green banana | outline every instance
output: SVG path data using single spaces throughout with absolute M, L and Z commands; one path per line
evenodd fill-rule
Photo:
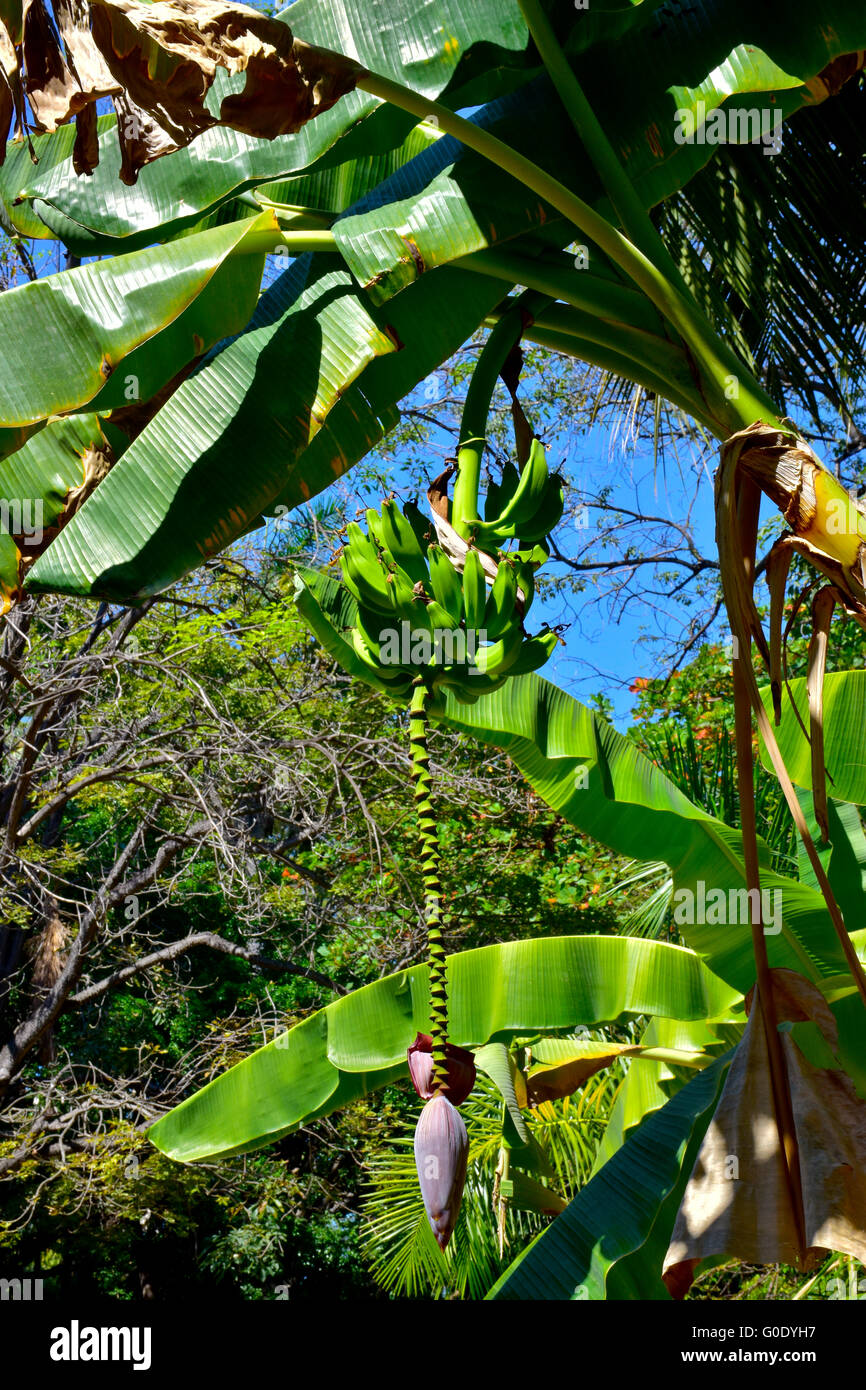
M 368 645 L 358 627 L 353 627 L 351 631 L 352 645 L 359 658 L 374 671 L 380 680 L 384 680 L 383 670 L 374 652 Z
M 391 611 L 391 602 L 387 585 L 386 574 L 379 560 L 369 561 L 360 558 L 352 547 L 342 550 L 340 557 L 341 567 L 346 587 L 357 601 L 386 613 Z
M 520 471 L 510 458 L 503 466 L 502 475 L 499 487 L 499 499 L 501 508 L 506 507 L 511 501 L 515 493 L 520 480 Z M 485 520 L 495 521 L 496 517 L 492 515 L 488 517 L 485 508 Z
M 429 577 L 434 597 L 449 613 L 452 623 L 460 623 L 463 605 L 463 590 L 460 577 L 440 546 L 431 543 L 426 557 L 429 567 Z
M 523 596 L 523 610 L 524 618 L 529 611 L 534 597 L 535 587 L 535 567 L 527 561 L 515 559 L 514 568 L 517 589 Z
M 431 520 L 422 512 L 414 501 L 410 500 L 404 506 L 403 510 L 405 516 L 412 528 L 423 554 L 426 556 L 430 542 L 433 529 Z
M 521 474 L 518 485 L 513 496 L 498 519 L 500 524 L 520 523 L 533 517 L 538 508 L 549 477 L 544 447 L 536 437 L 532 442 L 528 461 Z
M 397 565 L 403 569 L 413 584 L 418 583 L 426 584 L 428 577 L 427 565 L 420 545 L 413 529 L 409 522 L 398 509 L 396 502 L 391 499 L 383 504 L 381 516 L 381 528 L 384 544 Z
M 502 486 L 489 478 L 485 499 L 484 512 L 484 520 L 488 523 L 495 522 L 507 499 L 503 498 L 503 491 Z
M 379 561 L 379 553 L 374 543 L 356 522 L 349 522 L 346 527 L 346 532 L 348 539 L 348 547 L 357 559 L 375 563 Z
M 402 569 L 398 568 L 394 573 L 388 575 L 387 584 L 393 611 L 397 618 L 409 621 L 413 629 L 432 631 L 432 625 L 427 615 L 426 606 L 416 595 L 410 579 Z
M 501 636 L 504 630 L 514 617 L 517 589 L 517 579 L 514 567 L 508 560 L 502 559 L 499 564 L 494 582 L 486 603 L 483 625 L 489 641 L 494 641 Z
M 528 461 L 521 474 L 513 495 L 495 519 L 471 523 L 472 539 L 498 546 L 502 540 L 516 537 L 522 533 L 522 526 L 531 523 L 540 507 L 550 477 L 543 446 L 536 437 L 532 442 Z
M 486 585 L 484 573 L 477 551 L 470 548 L 465 558 L 462 584 L 463 606 L 467 631 L 480 629 L 483 625 L 486 602 Z
M 386 617 L 363 604 L 359 604 L 355 620 L 355 624 L 368 649 L 381 665 L 381 645 L 383 633 L 393 628 L 393 618 L 390 614 Z
M 550 556 L 550 550 L 544 540 L 528 549 L 519 549 L 511 555 L 513 559 L 530 563 L 534 568 L 540 568 Z
M 369 532 L 381 545 L 384 545 L 382 534 L 382 521 L 380 513 L 376 509 L 368 508 L 365 514 Z
M 502 687 L 508 679 L 507 675 L 493 676 L 477 673 L 470 676 L 466 669 L 457 670 L 452 668 L 435 677 L 434 685 L 436 690 L 451 690 L 461 703 L 474 704 L 481 695 L 492 693 Z
M 550 476 L 538 509 L 532 519 L 519 525 L 519 533 L 521 549 L 528 542 L 540 540 L 549 535 L 560 521 L 564 508 L 563 481 L 560 475 L 555 474 Z
M 470 680 L 474 679 L 473 670 L 482 675 L 498 676 L 503 675 L 511 668 L 518 656 L 524 639 L 520 618 L 516 618 L 498 641 L 477 651 L 469 675 Z
M 454 620 L 448 610 L 434 598 L 426 606 L 427 617 L 434 631 L 459 630 L 459 621 Z
M 539 544 L 528 550 L 520 550 L 512 553 L 511 557 L 515 565 L 518 588 L 523 595 L 524 602 L 523 611 L 525 616 L 531 606 L 535 591 L 535 574 L 549 556 L 549 552 L 546 544 Z
M 537 670 L 549 659 L 559 642 L 559 638 L 555 632 L 549 631 L 537 635 L 524 641 L 516 659 L 509 669 L 509 676 L 528 674 Z

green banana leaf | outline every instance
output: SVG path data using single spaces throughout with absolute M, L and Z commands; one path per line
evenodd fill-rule
M 12 452 L 49 416 L 75 411 L 87 406 L 96 413 L 150 398 L 185 365 L 221 339 L 244 328 L 255 306 L 266 253 L 246 251 L 246 244 L 273 229 L 275 244 L 279 235 L 274 217 L 263 211 L 257 218 L 202 232 L 171 244 L 89 264 L 13 288 L 0 297 L 0 332 L 4 345 L 0 368 L 0 458 Z
M 699 1073 L 659 1110 L 654 1110 L 572 1200 L 564 1212 L 519 1255 L 488 1295 L 490 1300 L 575 1299 L 594 1301 L 607 1299 L 669 1299 L 659 1273 L 677 1211 L 698 1150 L 717 1103 L 724 1076 L 732 1054 L 727 1054 Z
M 400 147 L 364 158 L 353 159 L 308 173 L 257 185 L 250 195 L 250 200 L 264 208 L 273 208 L 276 214 L 288 218 L 307 215 L 328 223 L 352 206 L 407 164 L 443 138 L 436 126 L 423 124 L 415 127 Z
M 268 1144 L 300 1126 L 358 1099 L 372 1089 L 407 1076 L 406 1052 L 418 1032 L 429 1031 L 428 967 L 418 966 L 367 986 L 328 1005 L 215 1080 L 157 1122 L 148 1133 L 153 1143 L 170 1157 L 185 1161 L 244 1152 Z M 449 1038 L 459 1046 L 474 1047 L 534 1032 L 550 1032 L 648 1014 L 692 1020 L 729 1018 L 739 1001 L 737 993 L 714 977 L 689 950 L 641 939 L 585 936 L 504 943 L 448 957 Z
M 241 207 L 250 215 L 270 208 L 286 226 L 326 227 L 338 215 L 442 136 L 434 126 L 418 125 L 398 147 L 306 173 L 268 181 L 248 179 L 213 206 L 168 218 L 135 234 L 113 236 L 80 224 L 58 207 L 39 198 L 16 205 L 10 212 L 24 235 L 55 236 L 74 254 L 81 257 L 129 252 L 151 243 L 155 238 L 164 243 L 217 220 L 224 223 L 242 216 Z M 271 143 L 263 142 L 271 153 L 268 157 L 273 160 Z M 256 171 L 269 167 L 256 162 Z M 4 173 L 0 167 L 0 189 Z M 55 137 L 44 136 L 37 139 L 48 140 Z
M 158 592 L 263 520 L 264 511 L 304 504 L 362 458 L 396 421 L 395 404 L 471 335 L 502 295 L 497 283 L 449 267 L 414 286 L 385 309 L 373 311 L 337 258 L 303 256 L 261 297 L 247 331 L 214 351 L 177 390 L 127 450 L 123 458 L 28 573 L 28 589 L 85 594 L 123 600 Z
M 828 794 L 838 801 L 866 805 L 866 754 L 863 741 L 863 731 L 866 726 L 866 671 L 851 670 L 827 673 L 824 680 L 823 703 L 824 752 Z M 783 692 L 782 721 L 774 732 L 792 781 L 799 787 L 812 790 L 812 777 L 810 743 L 787 697 Z M 805 677 L 790 680 L 791 695 L 807 732 L 810 726 Z M 765 687 L 760 693 L 772 721 L 772 706 L 769 688 Z M 768 771 L 773 769 L 762 740 L 761 759 Z
M 852 804 L 828 799 L 827 807 L 830 838 L 828 845 L 823 844 L 815 816 L 811 793 L 797 788 L 798 799 L 815 846 L 846 923 L 850 924 L 852 932 L 866 919 L 866 841 L 858 809 Z M 798 867 L 800 881 L 818 889 L 818 883 L 813 867 L 798 835 Z

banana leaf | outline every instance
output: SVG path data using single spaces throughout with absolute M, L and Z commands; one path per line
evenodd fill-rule
M 277 226 L 272 214 L 262 212 L 257 218 L 202 232 L 174 243 L 84 265 L 13 288 L 0 297 L 0 332 L 5 346 L 0 364 L 0 458 L 14 451 L 47 417 L 76 411 L 85 406 L 97 413 L 152 397 L 185 365 L 225 336 L 243 329 L 255 307 L 266 254 L 246 250 L 249 241 L 273 230 L 277 242 Z
M 395 422 L 395 403 L 466 340 L 502 295 L 498 283 L 448 267 L 426 278 L 383 310 L 373 310 L 336 257 L 300 257 L 261 298 L 245 333 L 213 351 L 178 389 L 126 451 L 125 456 L 28 573 L 29 590 L 91 594 L 123 601 L 157 592 L 263 521 L 265 511 L 306 503 L 363 457 Z
M 97 483 L 100 474 L 110 465 L 113 453 L 100 418 L 93 412 L 71 415 L 50 421 L 36 433 L 10 458 L 0 461 L 0 506 L 4 507 L 2 536 L 0 540 L 0 612 L 5 611 L 12 599 L 20 594 L 24 559 L 33 557 L 48 544 L 54 529 Z
M 644 1299 L 665 1301 L 668 1297 L 659 1272 L 679 1205 L 703 1136 L 710 1122 L 732 1054 L 728 1053 L 699 1073 L 660 1109 L 653 1111 L 571 1201 L 565 1211 L 520 1254 L 487 1296 L 492 1300 L 566 1299 L 571 1300 Z
M 159 1120 L 148 1133 L 153 1143 L 170 1157 L 186 1161 L 244 1152 L 263 1146 L 391 1081 L 407 1077 L 406 1052 L 418 1032 L 429 1031 L 428 967 L 418 966 L 359 989 L 324 1008 L 241 1062 Z M 459 1046 L 474 1047 L 537 1032 L 551 1032 L 649 1014 L 692 1020 L 729 1018 L 739 1002 L 739 994 L 715 978 L 690 951 L 665 944 L 630 938 L 584 936 L 503 943 L 448 957 L 449 1038 Z

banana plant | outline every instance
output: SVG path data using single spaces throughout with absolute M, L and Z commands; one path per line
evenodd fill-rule
M 440 1237 L 452 1226 L 465 1140 L 447 1102 L 449 1046 L 461 1046 L 447 1007 L 425 725 L 432 716 L 507 747 L 542 797 L 607 842 L 670 863 L 676 888 L 694 889 L 699 864 L 754 906 L 746 933 L 706 921 L 685 925 L 685 937 L 751 1010 L 718 1104 L 729 1107 L 744 1056 L 765 1080 L 798 1259 L 814 1245 L 803 1211 L 825 1210 L 825 1194 L 803 1193 L 796 1098 L 801 1052 L 777 1026 L 786 1019 L 805 1048 L 804 1018 L 822 1021 L 824 1071 L 835 1057 L 854 1086 L 866 982 L 838 869 L 846 823 L 828 791 L 823 680 L 833 611 L 866 621 L 865 519 L 774 400 L 730 315 L 744 264 L 739 241 L 728 256 L 731 295 L 717 293 L 705 268 L 674 253 L 649 211 L 703 175 L 722 125 L 738 139 L 781 139 L 782 125 L 804 107 L 835 104 L 864 64 L 866 19 L 856 0 L 789 7 L 783 24 L 733 0 L 705 0 L 685 13 L 657 2 L 585 13 L 557 0 L 446 0 L 408 16 L 396 0 L 384 0 L 369 25 L 344 1 L 301 0 L 273 21 L 242 7 L 196 0 L 200 26 L 178 25 L 171 6 L 112 0 L 72 5 L 9 1 L 0 15 L 0 117 L 18 122 L 0 178 L 8 232 L 63 240 L 75 255 L 111 257 L 0 296 L 0 329 L 16 346 L 0 389 L 3 496 L 48 507 L 51 525 L 36 543 L 21 519 L 2 540 L 0 576 L 7 605 L 26 589 L 135 601 L 157 592 L 283 507 L 304 503 L 365 456 L 395 422 L 398 402 L 482 325 L 491 329 L 465 405 L 451 499 L 446 476 L 431 486 L 431 531 L 390 504 L 349 538 L 342 563 L 347 596 L 306 575 L 297 601 L 329 651 L 350 671 L 408 705 L 430 929 L 430 1024 L 435 1140 L 451 1167 L 436 1193 Z M 528 636 L 522 622 L 562 495 L 536 442 L 480 508 L 479 475 L 492 384 L 521 336 L 606 369 L 669 402 L 720 441 L 716 535 L 732 636 L 742 834 L 734 834 L 675 794 L 582 713 L 568 730 L 558 722 L 565 698 L 530 674 L 549 651 L 550 635 Z M 807 689 L 809 780 L 789 764 L 771 721 L 783 722 L 785 584 L 794 554 L 820 575 Z M 776 882 L 754 829 L 752 719 L 789 805 L 802 853 L 803 878 Z M 753 600 L 760 495 L 779 506 L 791 530 L 766 561 L 772 597 L 768 637 Z M 683 1162 L 701 1136 L 681 1126 L 713 1109 L 708 1067 L 669 1134 Z M 291 263 L 248 313 L 265 252 Z M 845 1211 L 838 1247 L 860 1254 L 866 1214 Z M 490 620 L 500 636 L 468 656 L 453 647 Z M 409 633 L 408 649 L 384 652 L 382 617 Z M 441 627 L 452 647 L 431 657 L 415 639 Z M 594 768 L 600 795 L 582 800 L 575 767 Z M 762 895 L 779 889 L 785 911 L 768 921 Z M 63 302 L 60 368 L 50 308 Z M 238 275 L 238 297 L 224 306 L 219 284 Z M 96 100 L 110 95 L 117 116 L 96 118 Z M 762 696 L 752 649 L 766 669 L 769 705 Z M 675 1181 L 652 1199 L 674 1202 Z M 174 99 L 179 75 L 189 102 Z M 809 375 L 792 357 L 795 381 Z

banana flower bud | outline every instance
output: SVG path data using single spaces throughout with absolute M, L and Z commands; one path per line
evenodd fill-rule
M 429 1222 L 440 1248 L 444 1251 L 456 1224 L 466 1175 L 469 1144 L 466 1128 L 459 1112 L 445 1096 L 438 1094 L 428 1101 L 421 1113 L 416 1128 L 414 1142 L 415 1161 L 422 1195 Z
M 446 1057 L 448 1069 L 448 1082 L 442 1094 L 454 1105 L 460 1105 L 471 1094 L 476 1078 L 476 1071 L 472 1052 L 448 1043 L 446 1047 Z M 418 1032 L 415 1042 L 407 1050 L 408 1065 L 411 1079 L 419 1097 L 427 1101 L 434 1096 L 433 1074 L 432 1037 Z

